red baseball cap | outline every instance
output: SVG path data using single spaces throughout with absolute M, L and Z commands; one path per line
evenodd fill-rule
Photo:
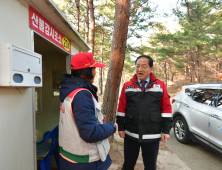
M 90 67 L 105 67 L 105 65 L 100 63 L 98 63 L 94 60 L 93 55 L 93 54 L 89 52 L 87 53 L 81 53 L 81 52 L 73 56 L 72 60 L 71 61 L 71 68 L 72 70 L 76 70 Z

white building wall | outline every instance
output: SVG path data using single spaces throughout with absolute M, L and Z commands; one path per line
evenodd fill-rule
M 16 45 L 20 46 L 29 50 L 31 50 L 31 31 L 29 27 L 29 13 L 28 4 L 23 4 L 21 3 L 17 0 L 1 0 L 0 5 L 0 32 L 0 43 L 13 43 Z
M 24 88 L 0 87 L 0 154 L 0 170 L 32 170 L 34 169 L 33 128 L 32 98 L 32 88 Z M 1 0 L 0 11 L 0 43 L 12 43 L 26 49 L 31 50 L 31 31 L 29 27 L 29 11 L 26 4 L 22 4 L 17 0 Z
M 33 123 L 32 110 L 31 103 L 32 99 L 30 94 L 32 89 L 30 88 L 0 88 L 0 106 L 1 110 L 0 113 L 1 117 L 0 122 L 0 169 L 5 170 L 30 170 L 34 169 L 34 163 L 33 140 Z
M 71 43 L 71 54 L 72 56 L 80 52 L 79 51 L 79 50 L 72 45 L 73 44 L 73 40 Z
M 32 88 L 0 87 L 0 170 L 35 170 L 35 158 L 34 147 L 35 145 L 33 137 L 34 135 L 34 126 L 32 106 Z M 31 41 L 31 30 L 29 27 L 29 7 L 28 3 L 24 0 L 0 0 L 0 43 L 12 43 L 16 45 L 29 50 L 33 50 L 33 44 Z M 71 50 L 72 52 L 71 58 L 75 54 L 79 52 L 80 47 L 72 42 Z M 70 63 L 70 58 L 68 55 L 67 59 Z

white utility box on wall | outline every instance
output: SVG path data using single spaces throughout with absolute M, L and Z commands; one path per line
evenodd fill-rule
M 39 54 L 14 45 L 15 44 L 8 43 L 4 43 L 6 44 L 0 44 L 0 86 L 29 87 L 42 87 L 42 56 Z

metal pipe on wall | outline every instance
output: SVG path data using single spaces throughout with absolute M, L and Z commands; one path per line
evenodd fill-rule
M 36 139 L 37 141 L 36 136 L 36 122 L 35 107 L 35 87 L 33 87 L 32 90 L 32 107 L 33 123 L 33 145 L 34 153 L 33 151 L 34 155 L 34 170 L 37 170 L 37 158 Z M 35 31 L 31 30 L 31 49 L 34 53 L 34 32 Z

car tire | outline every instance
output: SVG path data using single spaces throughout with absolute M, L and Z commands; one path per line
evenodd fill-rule
M 174 123 L 174 134 L 177 140 L 182 143 L 185 144 L 187 144 L 191 142 L 192 141 L 189 137 L 189 130 L 186 120 L 181 116 L 179 116 L 175 118 Z

